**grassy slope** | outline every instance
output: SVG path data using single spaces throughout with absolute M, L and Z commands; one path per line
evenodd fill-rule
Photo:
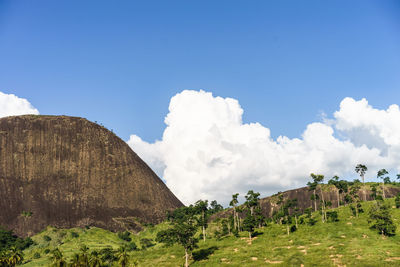
M 222 265 L 237 266 L 299 266 L 303 264 L 307 266 L 400 266 L 400 209 L 393 209 L 393 218 L 397 226 L 397 235 L 389 238 L 383 238 L 368 227 L 367 216 L 369 208 L 373 202 L 363 203 L 364 212 L 359 218 L 352 217 L 348 207 L 338 208 L 340 221 L 335 223 L 320 223 L 320 219 L 315 226 L 300 225 L 299 229 L 288 237 L 285 226 L 272 224 L 259 230 L 259 234 L 250 245 L 246 233 L 242 233 L 241 238 L 229 237 L 218 240 L 214 238 L 208 239 L 205 243 L 200 240 L 197 252 L 201 251 L 208 259 L 193 261 L 191 266 L 218 266 Z M 33 237 L 38 244 L 24 251 L 26 259 L 32 259 L 24 266 L 40 266 L 49 264 L 49 258 L 42 252 L 47 248 L 51 249 L 58 246 L 67 258 L 71 257 L 73 252 L 77 252 L 81 244 L 85 244 L 91 249 L 99 249 L 109 246 L 116 248 L 125 243 L 116 234 L 99 228 L 58 230 L 53 228 L 49 228 L 43 232 Z M 135 251 L 131 253 L 131 257 L 139 262 L 139 266 L 181 266 L 184 260 L 183 248 L 176 246 L 166 248 L 160 244 L 156 244 L 155 246 L 146 250 Z M 150 227 L 132 238 L 138 245 L 141 238 L 154 238 L 158 230 L 166 228 L 166 224 L 161 224 L 154 227 Z M 39 259 L 31 258 L 36 251 L 43 256 Z M 80 234 L 78 238 L 72 238 L 70 233 L 74 231 Z M 47 243 L 43 238 L 44 234 L 49 236 L 53 239 Z M 210 225 L 210 232 L 216 226 Z M 393 198 L 390 202 L 394 205 Z

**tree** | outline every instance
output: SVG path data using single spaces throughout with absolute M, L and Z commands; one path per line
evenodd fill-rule
M 6 255 L 8 266 L 15 266 L 23 261 L 23 255 L 22 251 L 18 249 L 15 247 L 11 247 L 7 253 L 6 254 Z
M 118 259 L 118 263 L 119 263 L 121 267 L 125 267 L 128 266 L 129 262 L 129 256 L 127 250 L 125 246 L 121 246 L 118 250 L 116 256 Z
M 382 169 L 380 170 L 379 170 L 377 174 L 377 178 L 382 179 L 382 185 L 383 199 L 385 199 L 385 188 L 384 183 L 385 185 L 384 181 L 385 177 L 384 176 L 388 174 L 387 170 L 383 169 Z
M 398 193 L 398 194 L 395 198 L 395 204 L 396 208 L 400 208 L 400 193 Z
M 239 193 L 235 193 L 237 194 L 232 195 L 232 199 L 229 204 L 229 205 L 233 207 L 233 215 L 234 229 L 238 231 L 239 232 L 238 216 L 236 208 L 236 206 L 238 203 L 238 197 Z
M 383 236 L 394 236 L 396 231 L 396 226 L 393 221 L 391 217 L 390 210 L 390 206 L 381 202 L 377 202 L 371 209 L 369 213 L 369 217 L 368 221 L 371 225 L 371 229 L 375 229 Z
M 88 266 L 89 262 L 89 257 L 88 253 L 89 249 L 86 245 L 82 245 L 79 250 L 81 251 L 79 252 L 81 252 L 79 256 L 80 259 L 80 263 L 86 266 Z
M 209 212 L 210 214 L 214 214 L 219 212 L 223 210 L 223 206 L 219 204 L 218 204 L 216 200 L 213 200 L 212 202 L 211 200 Z
M 310 183 L 310 181 L 308 184 L 313 191 L 315 200 L 314 201 L 316 200 L 316 189 L 319 187 L 321 195 L 322 201 L 322 222 L 325 222 L 326 220 L 326 208 L 323 194 L 322 190 L 322 186 L 317 186 L 320 185 L 323 181 L 324 179 L 324 175 L 319 175 L 311 173 L 310 175 L 313 180 L 314 181 Z M 315 205 L 315 212 L 316 210 L 316 203 Z
M 256 228 L 257 223 L 253 215 L 251 215 L 250 210 L 248 210 L 245 219 L 244 217 L 243 225 L 243 229 L 249 233 L 249 237 L 250 245 L 252 242 L 252 235 L 254 232 L 255 226 Z
M 58 267 L 63 267 L 67 266 L 66 262 L 61 251 L 57 248 L 52 251 L 51 261 L 52 259 L 53 266 Z
M 185 252 L 185 267 L 189 266 L 188 264 L 189 254 L 193 249 L 197 247 L 198 239 L 193 236 L 197 233 L 197 228 L 195 224 L 195 212 L 194 207 L 190 206 L 188 207 L 182 207 L 177 209 L 172 213 L 170 213 L 168 217 L 171 223 L 171 228 L 161 231 L 157 233 L 156 241 L 170 246 L 174 244 L 179 244 L 184 248 Z
M 200 217 L 198 221 L 199 224 L 202 228 L 203 241 L 205 242 L 206 240 L 206 229 L 208 225 L 207 223 L 208 219 L 207 216 L 208 206 L 208 202 L 207 200 L 203 201 L 204 200 L 200 200 L 196 202 L 195 205 L 196 212 L 200 214 Z
M 89 263 L 91 267 L 100 267 L 102 266 L 102 262 L 100 257 L 97 251 L 92 251 L 92 252 L 89 259 Z
M 364 178 L 365 174 L 368 169 L 365 165 L 361 164 L 359 164 L 355 167 L 355 171 L 359 174 L 362 179 L 363 184 L 365 185 L 365 181 Z M 365 187 L 364 189 L 363 187 L 363 197 L 364 199 L 362 200 L 366 201 Z
M 353 212 L 356 217 L 358 217 L 359 213 L 362 212 L 362 208 L 360 202 L 359 195 L 358 197 L 358 192 L 360 189 L 360 185 L 359 183 L 355 183 L 351 188 L 350 193 L 350 198 L 351 196 L 350 202 L 355 203 L 355 207 L 352 206 L 354 205 L 350 205 L 350 208 Z
M 257 193 L 250 189 L 245 197 L 246 200 L 245 205 L 250 211 L 251 216 L 253 216 L 254 210 L 254 208 L 258 206 L 258 204 L 260 193 L 257 192 Z

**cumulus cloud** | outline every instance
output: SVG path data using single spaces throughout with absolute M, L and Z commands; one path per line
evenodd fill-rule
M 300 138 L 291 139 L 281 135 L 275 140 L 271 137 L 269 129 L 258 123 L 242 123 L 243 110 L 237 100 L 230 98 L 214 97 L 211 92 L 186 90 L 171 98 L 168 114 L 165 119 L 166 126 L 161 140 L 151 143 L 146 142 L 136 135 L 132 135 L 127 143 L 163 178 L 167 185 L 184 203 L 188 204 L 200 199 L 215 199 L 227 205 L 232 194 L 238 192 L 243 195 L 250 189 L 258 191 L 264 196 L 280 191 L 306 185 L 311 172 L 326 174 L 328 178 L 334 175 L 355 177 L 354 166 L 359 163 L 366 164 L 372 172 L 380 168 L 395 169 L 400 161 L 400 117 L 399 106 L 393 105 L 386 110 L 373 109 L 365 99 L 357 101 L 351 98 L 346 98 L 341 102 L 339 111 L 335 112 L 332 119 L 327 119 L 322 122 L 316 122 L 308 125 Z
M 26 99 L 17 97 L 13 94 L 6 94 L 2 92 L 0 92 L 0 117 L 12 116 L 13 115 L 34 114 L 39 114 L 39 111 L 30 104 Z

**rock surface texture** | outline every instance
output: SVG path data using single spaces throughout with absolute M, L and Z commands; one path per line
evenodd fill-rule
M 99 125 L 79 117 L 26 115 L 0 118 L 0 224 L 14 231 L 17 235 L 28 236 L 40 231 L 49 225 L 62 228 L 96 226 L 111 230 L 137 229 L 141 223 L 156 223 L 161 221 L 168 210 L 182 206 L 182 204 L 156 175 L 130 148 L 126 143 L 110 131 Z

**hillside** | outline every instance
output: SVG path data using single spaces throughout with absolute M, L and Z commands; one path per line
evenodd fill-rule
M 272 223 L 257 230 L 258 233 L 250 245 L 247 233 L 243 231 L 238 238 L 230 235 L 218 239 L 215 235 L 215 230 L 220 230 L 218 223 L 214 221 L 207 230 L 209 238 L 205 242 L 199 241 L 199 248 L 194 250 L 190 266 L 302 266 L 365 266 L 400 266 L 400 209 L 391 208 L 392 217 L 397 227 L 396 235 L 391 237 L 381 236 L 376 230 L 370 229 L 368 222 L 368 212 L 376 201 L 362 202 L 363 213 L 357 218 L 351 213 L 349 206 L 337 208 L 339 221 L 322 223 L 318 212 L 311 215 L 317 220 L 316 225 L 299 224 L 298 230 L 287 235 L 286 226 Z M 33 237 L 33 239 L 37 244 L 24 251 L 26 264 L 23 266 L 45 266 L 50 264 L 50 253 L 45 252 L 58 247 L 68 261 L 75 252 L 79 252 L 79 249 L 83 243 L 89 247 L 89 252 L 109 247 L 114 249 L 130 243 L 119 238 L 117 234 L 97 228 L 83 229 L 62 229 L 48 228 L 47 230 Z M 130 263 L 137 261 L 138 266 L 182 266 L 184 250 L 179 246 L 166 247 L 161 244 L 151 241 L 155 245 L 148 248 L 142 248 L 140 240 L 145 239 L 154 240 L 157 232 L 168 227 L 165 223 L 154 226 L 150 226 L 140 233 L 131 235 L 132 240 L 139 248 L 129 253 Z M 385 201 L 393 207 L 395 202 L 392 198 Z M 50 237 L 51 241 L 46 241 L 45 236 Z
M 39 232 L 49 225 L 60 228 L 95 226 L 111 230 L 139 230 L 140 223 L 157 223 L 164 219 L 166 211 L 183 205 L 157 176 L 131 149 L 127 144 L 113 133 L 100 125 L 79 117 L 26 115 L 0 118 L 0 224 L 22 236 L 29 236 Z

